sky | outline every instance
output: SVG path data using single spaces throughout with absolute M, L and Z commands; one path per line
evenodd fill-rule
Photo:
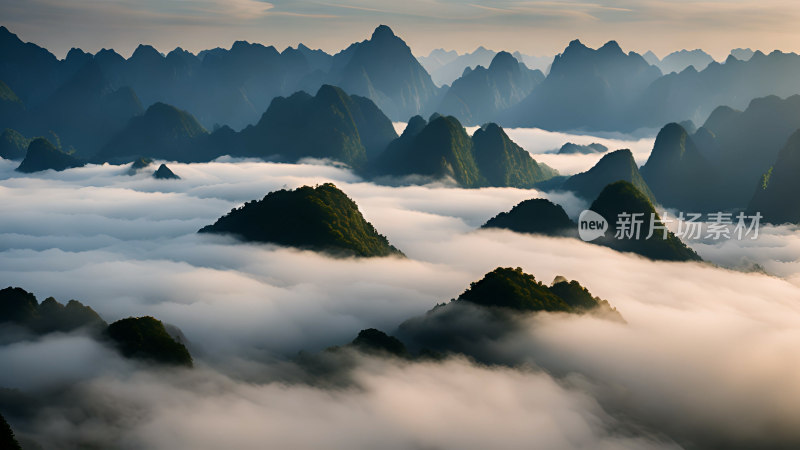
M 518 51 L 537 56 L 549 56 L 559 53 L 571 39 L 579 38 L 588 45 L 597 47 L 609 40 L 617 40 L 624 49 L 642 53 L 652 49 L 660 58 L 673 50 L 703 48 L 718 60 L 724 58 L 732 48 L 745 47 L 764 50 L 800 51 L 800 33 L 796 32 L 800 11 L 800 3 L 790 0 L 711 0 L 699 1 L 677 0 L 516 1 L 508 0 L 407 0 L 400 2 L 385 0 L 275 1 L 243 0 L 0 0 L 0 22 L 23 39 L 46 47 L 62 58 L 73 45 L 94 52 L 102 48 L 113 48 L 127 57 L 140 42 L 150 44 L 165 53 L 178 46 L 195 52 L 206 48 L 229 47 L 236 39 L 275 45 L 279 50 L 302 42 L 311 47 L 335 52 L 354 42 L 367 38 L 378 24 L 387 24 L 409 44 L 416 55 L 426 55 L 434 48 L 454 49 L 463 53 L 482 45 L 490 49 Z

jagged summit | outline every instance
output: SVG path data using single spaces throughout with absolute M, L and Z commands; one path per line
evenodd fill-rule
M 519 63 L 510 53 L 505 51 L 500 51 L 502 52 L 497 53 L 490 63 L 489 70 L 511 70 L 518 67 Z
M 599 49 L 600 51 L 618 53 L 624 53 L 616 40 L 611 40 L 606 43 Z
M 139 44 L 131 56 L 131 60 L 151 61 L 155 61 L 163 59 L 163 55 L 159 52 L 153 46 L 145 44 Z
M 382 24 L 376 27 L 371 36 L 371 40 L 375 40 L 388 38 L 392 38 L 396 37 L 396 36 L 390 27 Z

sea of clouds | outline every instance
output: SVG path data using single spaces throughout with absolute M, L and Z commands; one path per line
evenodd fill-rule
M 23 441 L 53 450 L 85 447 L 137 449 L 300 448 L 689 448 L 796 448 L 800 441 L 800 275 L 800 235 L 795 227 L 762 227 L 759 240 L 690 243 L 710 264 L 655 262 L 575 240 L 478 229 L 487 219 L 527 198 L 548 196 L 575 217 L 587 204 L 568 193 L 553 195 L 511 188 L 463 189 L 437 183 L 420 186 L 383 186 L 364 181 L 345 169 L 316 163 L 282 164 L 223 158 L 207 164 L 168 164 L 182 180 L 154 180 L 151 168 L 129 177 L 126 166 L 96 166 L 27 175 L 14 172 L 15 162 L 0 160 L 0 286 L 20 286 L 40 298 L 79 299 L 110 321 L 130 316 L 152 315 L 181 329 L 197 362 L 193 370 L 162 370 L 126 360 L 81 333 L 55 334 L 31 341 L 0 343 L 0 408 Z M 456 296 L 497 266 L 520 267 L 548 284 L 558 274 L 577 280 L 621 311 L 627 324 L 590 317 L 541 314 L 523 318 L 524 328 L 485 344 L 512 363 L 509 367 L 484 366 L 464 358 L 409 363 L 354 354 L 346 382 L 326 386 L 324 374 L 311 377 L 294 360 L 300 351 L 313 352 L 351 341 L 361 329 L 373 327 L 392 333 L 402 322 Z M 196 231 L 245 201 L 261 198 L 270 191 L 331 181 L 356 201 L 366 218 L 409 258 L 344 259 L 266 244 L 245 244 L 227 236 L 199 235 Z M 736 271 L 758 263 L 767 273 Z M 532 153 L 536 152 L 511 130 L 508 134 Z

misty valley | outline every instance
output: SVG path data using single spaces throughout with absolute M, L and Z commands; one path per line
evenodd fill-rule
M 593 49 L 575 38 L 550 58 L 481 47 L 469 54 L 437 49 L 421 56 L 387 25 L 373 25 L 370 36 L 332 53 L 300 44 L 283 49 L 246 41 L 195 52 L 179 48 L 165 54 L 143 43 L 127 58 L 108 48 L 92 53 L 73 47 L 62 58 L 0 26 L 0 354 L 0 449 L 507 449 L 796 449 L 800 442 L 800 177 L 800 54 L 736 49 L 720 60 L 701 50 L 681 50 L 663 57 L 623 49 L 615 40 Z

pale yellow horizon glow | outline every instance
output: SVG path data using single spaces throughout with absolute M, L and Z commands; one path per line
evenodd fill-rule
M 651 50 L 661 57 L 675 50 L 701 48 L 718 60 L 724 60 L 731 49 L 742 47 L 769 52 L 777 49 L 786 52 L 800 52 L 800 2 L 784 0 L 739 0 L 729 1 L 599 0 L 595 2 L 490 0 L 486 1 L 410 0 L 402 2 L 347 0 L 327 2 L 236 0 L 33 0 L 0 0 L 0 23 L 24 40 L 39 44 L 62 58 L 72 46 L 91 52 L 111 47 L 127 58 L 139 43 L 149 44 L 164 52 L 180 47 L 194 52 L 215 47 L 229 48 L 236 39 L 276 46 L 278 50 L 300 43 L 334 53 L 368 37 L 378 24 L 387 24 L 408 43 L 416 56 L 426 55 L 436 47 L 467 53 L 480 46 L 495 50 L 519 51 L 530 55 L 551 56 L 561 52 L 571 40 L 577 39 L 594 48 L 615 39 L 624 50 L 642 53 Z

